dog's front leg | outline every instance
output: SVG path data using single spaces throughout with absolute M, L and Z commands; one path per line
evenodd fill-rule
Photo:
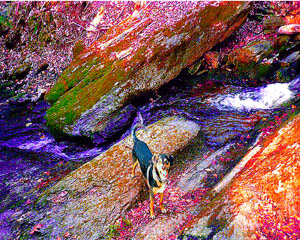
M 164 194 L 162 193 L 164 192 L 160 193 L 160 203 L 159 201 L 161 211 L 163 212 L 161 213 L 166 213 L 167 211 L 163 204 L 163 200 Z
M 150 216 L 153 220 L 155 218 L 154 211 L 154 194 L 152 190 L 150 188 Z

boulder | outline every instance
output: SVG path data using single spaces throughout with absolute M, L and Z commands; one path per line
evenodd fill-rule
M 214 69 L 218 68 L 219 64 L 220 64 L 219 62 L 220 54 L 218 52 L 214 51 L 210 51 L 204 54 L 204 58 L 207 64 L 209 69 Z
M 50 240 L 62 236 L 72 226 L 72 233 L 81 239 L 98 239 L 102 236 L 107 234 L 114 222 L 140 200 L 148 197 L 147 186 L 139 169 L 136 170 L 136 177 L 132 179 L 131 174 L 132 169 L 131 150 L 133 145 L 131 135 L 116 144 L 94 159 L 70 174 L 45 193 L 43 197 L 40 199 L 40 203 L 47 202 L 51 205 L 41 223 L 45 226 L 41 230 L 42 237 L 48 236 Z M 147 131 L 142 130 L 138 131 L 137 136 L 148 144 L 153 153 L 176 153 L 196 137 L 199 131 L 199 126 L 191 121 L 176 117 L 170 117 L 161 120 L 147 127 Z
M 299 209 L 299 191 L 300 185 L 299 178 L 300 170 L 299 166 L 300 148 L 299 142 L 300 138 L 299 132 L 300 128 L 300 116 L 298 115 L 293 120 L 269 137 L 262 143 L 258 143 L 252 150 L 248 152 L 238 165 L 215 187 L 208 199 L 210 202 L 202 205 L 196 212 L 196 216 L 193 221 L 186 225 L 180 239 L 194 239 L 193 237 L 204 239 L 295 239 L 299 239 L 300 228 Z
M 253 78 L 260 70 L 259 65 L 263 60 L 265 58 L 272 52 L 272 42 L 267 40 L 256 40 L 258 41 L 253 41 L 249 43 L 243 47 L 235 50 L 228 55 L 228 59 L 227 63 L 228 65 L 232 65 L 235 69 L 241 72 L 249 73 Z M 261 65 L 264 66 L 264 64 Z
M 121 109 L 129 104 L 138 105 L 139 96 L 144 96 L 156 90 L 179 74 L 181 70 L 190 65 L 216 44 L 222 41 L 243 23 L 251 7 L 251 2 L 221 2 L 216 4 L 209 4 L 204 7 L 200 4 L 184 14 L 179 14 L 175 17 L 167 15 L 167 9 L 161 7 L 158 12 L 152 11 L 147 8 L 142 8 L 129 18 L 118 25 L 113 27 L 90 47 L 81 52 L 78 56 L 63 73 L 55 85 L 46 95 L 46 100 L 54 105 L 47 111 L 46 118 L 47 124 L 52 132 L 58 136 L 65 134 L 73 136 L 86 136 L 92 138 L 95 133 L 101 134 L 110 122 L 112 115 L 116 117 Z
M 300 33 L 300 24 L 291 24 L 282 26 L 278 29 L 278 33 L 281 34 L 286 34 L 290 35 L 291 34 L 295 34 Z
M 20 80 L 25 78 L 32 69 L 32 63 L 28 62 L 24 62 L 12 70 L 12 72 L 8 77 L 9 80 L 16 80 L 16 79 Z

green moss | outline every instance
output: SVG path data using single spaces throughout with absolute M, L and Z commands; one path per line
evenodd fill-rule
M 112 72 L 93 81 L 92 82 L 90 78 L 86 78 L 65 94 L 50 108 L 48 110 L 46 116 L 46 120 L 50 129 L 56 133 L 62 130 L 63 126 L 68 125 L 73 123 L 80 117 L 81 113 L 92 107 L 95 103 L 99 101 L 101 97 L 109 91 L 113 86 L 116 81 L 114 74 L 121 76 L 123 72 L 117 71 L 113 74 Z
M 22 198 L 22 199 L 16 202 L 12 205 L 11 205 L 7 208 L 11 209 L 14 209 L 25 203 L 25 199 Z
M 258 64 L 256 67 L 256 74 L 255 78 L 259 79 L 264 78 L 269 74 L 270 70 L 271 64 L 266 64 L 260 63 L 262 64 Z
M 46 101 L 49 101 L 47 102 L 52 103 L 56 102 L 59 98 L 64 92 L 64 87 L 62 83 L 60 82 L 58 83 L 52 88 L 51 92 L 48 92 L 45 97 Z
M 81 40 L 80 40 L 76 42 L 72 50 L 74 60 L 85 48 L 84 42 Z

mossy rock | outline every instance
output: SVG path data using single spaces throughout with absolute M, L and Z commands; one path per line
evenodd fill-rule
M 282 20 L 284 19 L 278 16 L 274 15 L 264 20 L 263 25 L 264 29 L 273 32 L 277 31 L 277 29 L 285 24 L 284 20 Z
M 233 65 L 236 70 L 249 72 L 255 64 L 256 64 L 268 55 L 272 50 L 272 41 L 261 40 L 257 41 L 251 42 L 245 46 L 232 52 L 228 55 L 228 59 L 227 64 L 229 65 Z
M 261 40 L 255 41 L 249 43 L 245 46 L 232 52 L 228 56 L 227 65 L 231 66 L 238 72 L 236 73 L 241 75 L 248 74 L 250 78 L 256 78 L 260 79 L 262 77 L 266 76 L 269 72 L 270 67 L 272 62 L 266 61 L 266 57 L 272 57 L 273 47 L 273 42 L 266 40 Z
M 160 20 L 155 18 L 130 18 L 112 28 L 89 48 L 82 51 L 64 72 L 55 85 L 46 95 L 46 100 L 54 105 L 47 112 L 46 117 L 47 125 L 57 135 L 64 134 L 75 136 L 84 136 L 92 138 L 95 133 L 101 135 L 103 130 L 107 128 L 112 116 L 115 116 L 123 108 L 139 97 L 156 90 L 177 76 L 185 67 L 189 66 L 215 45 L 225 39 L 238 27 L 243 23 L 251 7 L 249 2 L 222 2 L 217 6 L 208 5 L 208 7 L 196 9 L 170 25 L 163 23 L 154 31 L 149 31 L 148 27 Z M 140 11 L 148 11 L 146 8 Z M 136 101 L 133 105 L 139 105 Z

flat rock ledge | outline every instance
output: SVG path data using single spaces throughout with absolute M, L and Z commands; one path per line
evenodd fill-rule
M 46 201 L 50 203 L 50 208 L 43 224 L 44 228 L 41 230 L 43 234 L 48 235 L 52 239 L 62 235 L 71 227 L 74 234 L 80 239 L 96 239 L 107 234 L 110 226 L 132 206 L 140 200 L 148 196 L 146 191 L 147 187 L 139 168 L 136 169 L 136 177 L 132 179 L 131 174 L 132 166 L 131 151 L 133 144 L 131 136 L 129 136 L 113 146 L 97 157 L 70 174 L 45 193 L 43 198 L 39 201 Z M 191 121 L 176 117 L 167 117 L 147 127 L 147 131 L 143 130 L 138 131 L 137 136 L 148 144 L 153 153 L 175 153 L 189 144 L 192 139 L 196 137 L 200 129 L 198 125 Z

